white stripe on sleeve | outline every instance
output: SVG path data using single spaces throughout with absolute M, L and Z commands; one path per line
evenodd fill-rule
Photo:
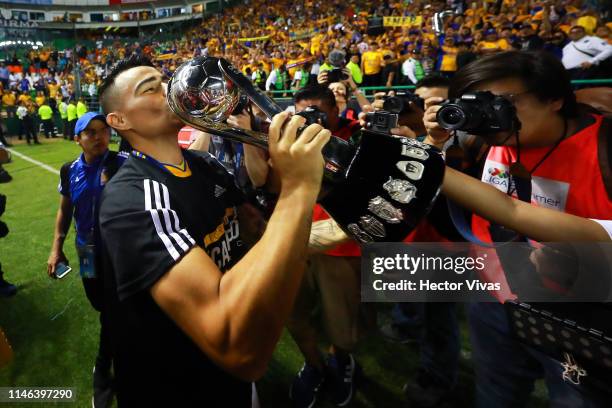
M 163 229 L 159 216 L 158 211 L 151 207 L 151 191 L 150 184 L 151 180 L 145 178 L 144 182 L 145 202 L 145 210 L 150 212 L 157 233 L 166 248 L 174 260 L 176 260 L 181 256 Z M 154 185 L 154 189 L 158 194 L 159 192 L 158 186 Z M 160 201 L 156 196 L 156 204 Z M 153 183 L 157 183 L 154 180 Z
M 159 205 L 161 201 L 161 197 L 159 197 L 159 189 L 160 183 L 153 181 L 154 189 L 156 196 L 155 201 L 157 210 L 162 212 L 163 216 L 167 233 L 170 235 L 181 248 L 184 252 L 185 251 L 189 250 L 189 247 L 184 241 L 179 234 L 176 233 L 171 224 L 169 211 L 170 207 L 170 203 L 169 196 L 167 188 L 164 184 L 161 184 L 161 188 L 163 192 L 163 206 Z

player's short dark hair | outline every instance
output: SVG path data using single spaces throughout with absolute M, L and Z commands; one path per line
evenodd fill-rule
M 415 89 L 423 87 L 430 88 L 439 87 L 446 88 L 450 87 L 450 80 L 442 75 L 430 75 L 423 78 L 415 84 Z
M 106 115 L 114 109 L 112 94 L 112 89 L 114 86 L 115 80 L 121 73 L 133 68 L 143 66 L 155 67 L 151 60 L 141 55 L 133 54 L 130 57 L 119 60 L 111 69 L 111 70 L 103 79 L 99 89 L 99 100 L 103 111 Z
M 453 78 L 449 91 L 449 98 L 457 98 L 467 92 L 471 91 L 480 84 L 488 82 L 512 78 L 518 79 L 524 83 L 526 89 L 542 101 L 563 100 L 563 106 L 559 113 L 566 118 L 578 116 L 578 107 L 568 74 L 561 62 L 550 53 L 542 51 L 506 51 L 482 57 L 468 64 L 457 72 Z
M 309 86 L 301 89 L 294 94 L 294 103 L 298 104 L 297 103 L 303 100 L 319 100 L 323 102 L 327 105 L 331 107 L 336 107 L 336 102 L 335 97 L 332 91 L 328 87 L 321 85 L 315 85 L 313 86 Z

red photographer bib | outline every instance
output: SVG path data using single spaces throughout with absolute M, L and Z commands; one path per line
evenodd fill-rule
M 603 117 L 599 115 L 593 115 L 595 119 L 594 123 L 564 140 L 542 164 L 532 173 L 532 204 L 545 207 L 586 218 L 603 219 L 612 219 L 612 203 L 607 195 L 598 160 L 598 134 Z M 517 160 L 516 147 L 496 146 L 490 149 L 482 175 L 482 181 L 494 186 L 504 193 L 508 191 L 510 164 Z M 489 282 L 501 282 L 504 290 L 494 294 L 502 301 L 515 297 L 508 286 L 502 269 L 497 259 L 490 259 L 489 266 L 483 273 L 482 278 Z M 550 149 L 550 146 L 538 148 L 521 149 L 521 161 L 527 169 L 532 169 Z M 472 226 L 475 236 L 486 242 L 491 242 L 489 231 L 489 222 L 475 215 L 472 222 Z

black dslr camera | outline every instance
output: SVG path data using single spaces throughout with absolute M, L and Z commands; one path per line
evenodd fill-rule
M 305 127 L 312 124 L 319 124 L 325 128 L 327 128 L 327 117 L 326 113 L 322 111 L 315 105 L 312 105 L 307 107 L 302 111 L 296 114 L 305 118 L 307 123 L 303 126 Z
M 349 78 L 347 74 L 342 71 L 342 68 L 334 68 L 331 70 L 327 71 L 327 82 L 329 83 L 340 82 L 348 79 Z
M 371 112 L 366 114 L 365 121 L 366 121 L 365 128 L 372 131 L 390 134 L 390 129 L 398 127 L 398 114 L 385 111 L 380 111 L 376 112 Z
M 467 93 L 456 99 L 445 102 L 437 113 L 437 121 L 442 128 L 449 130 L 458 130 L 477 135 L 485 135 L 505 131 L 514 131 L 520 129 L 520 123 L 516 115 L 516 110 L 512 102 L 504 97 L 495 95 L 488 91 L 476 91 L 478 92 Z
M 412 92 L 406 91 L 396 91 L 395 96 L 387 96 L 383 97 L 383 110 L 393 113 L 402 114 L 408 112 L 410 109 L 410 105 L 411 103 L 418 107 L 422 110 L 424 110 L 424 100 L 420 97 Z

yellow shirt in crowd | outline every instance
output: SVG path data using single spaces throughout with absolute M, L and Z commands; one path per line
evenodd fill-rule
M 510 47 L 505 39 L 499 39 L 501 40 L 493 41 L 483 41 L 479 43 L 479 48 L 485 50 L 496 50 L 494 49 L 506 50 Z
M 24 93 L 19 96 L 18 99 L 19 102 L 23 102 L 27 103 L 31 101 L 31 96 L 28 94 Z
M 440 67 L 440 71 L 453 72 L 457 70 L 456 58 L 457 56 L 458 50 L 456 47 L 442 46 L 443 54 Z
M 16 100 L 16 96 L 13 94 L 9 92 L 10 93 L 5 93 L 2 97 L 2 103 L 6 106 L 15 106 Z
M 57 84 L 48 84 L 49 96 L 54 99 L 56 98 L 59 87 L 59 85 Z
M 367 51 L 362 55 L 363 69 L 365 75 L 371 75 L 378 74 L 381 70 L 381 64 L 383 61 L 383 56 L 381 52 L 377 51 Z

